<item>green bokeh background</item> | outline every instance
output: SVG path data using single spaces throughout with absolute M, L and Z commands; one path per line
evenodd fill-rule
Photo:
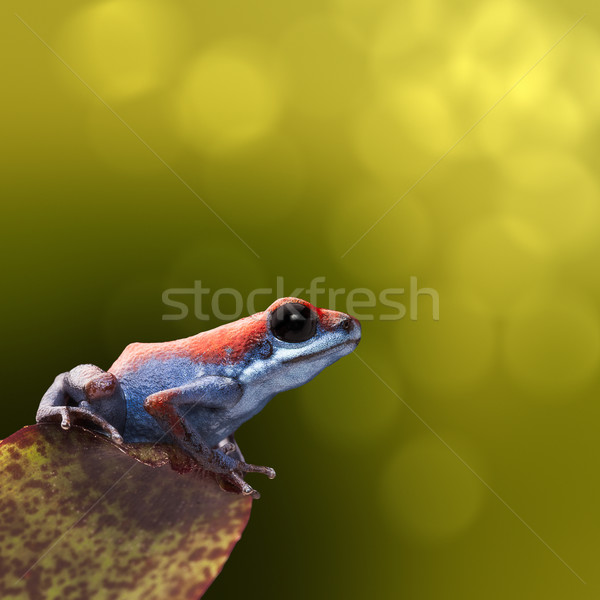
M 237 435 L 249 461 L 274 465 L 280 476 L 274 481 L 252 479 L 263 493 L 244 538 L 206 598 L 554 598 L 597 598 L 600 594 L 599 448 L 600 260 L 600 26 L 596 2 L 326 0 L 205 2 L 154 0 L 59 2 L 24 1 L 2 8 L 2 117 L 4 389 L 0 438 L 33 421 L 38 400 L 56 374 L 85 361 L 107 368 L 128 342 L 175 339 L 220 324 L 219 320 L 163 320 L 162 290 L 202 283 L 209 288 L 235 287 L 245 298 L 254 288 L 275 288 L 277 276 L 284 277 L 286 294 L 322 275 L 326 288 L 407 288 L 411 277 L 440 293 L 440 320 L 433 321 L 428 298 L 419 298 L 419 319 L 381 320 L 385 307 L 366 308 L 359 357 L 349 356 L 304 387 L 282 395 Z M 335 307 L 344 311 L 346 296 L 341 294 Z M 260 310 L 275 297 L 261 296 Z

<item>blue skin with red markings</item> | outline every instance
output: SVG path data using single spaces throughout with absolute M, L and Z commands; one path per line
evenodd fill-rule
M 117 442 L 154 442 L 179 444 L 205 469 L 217 473 L 237 491 L 258 497 L 258 493 L 242 479 L 245 472 L 259 472 L 274 478 L 274 469 L 245 463 L 233 436 L 238 427 L 260 411 L 277 393 L 303 385 L 328 366 L 353 350 L 360 340 L 361 330 L 358 320 L 341 312 L 317 308 L 302 299 L 283 298 L 276 301 L 265 311 L 184 339 L 161 343 L 135 343 L 128 346 L 107 372 L 93 365 L 82 365 L 57 377 L 42 399 L 37 415 L 37 422 L 60 420 L 66 430 L 74 420 L 85 422 L 107 433 Z

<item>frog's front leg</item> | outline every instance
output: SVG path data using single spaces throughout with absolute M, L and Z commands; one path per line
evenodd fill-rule
M 126 403 L 119 383 L 115 376 L 93 365 L 86 364 L 78 366 L 68 372 L 58 375 L 41 400 L 36 416 L 36 423 L 45 422 L 60 421 L 63 429 L 69 429 L 73 423 L 78 422 L 91 424 L 108 434 L 115 442 L 122 443 L 120 431 L 124 429 L 126 414 Z
M 223 450 L 219 448 L 213 448 L 203 440 L 201 435 L 196 428 L 192 426 L 186 416 L 197 406 L 213 409 L 230 408 L 239 401 L 243 393 L 241 385 L 231 378 L 216 376 L 208 376 L 186 385 L 158 392 L 147 397 L 144 402 L 144 408 L 159 424 L 166 434 L 172 435 L 183 448 L 206 470 L 225 476 L 237 490 L 246 495 L 258 496 L 257 492 L 243 480 L 243 473 L 254 472 L 266 474 L 270 479 L 275 476 L 274 470 L 268 467 L 252 465 L 226 453 L 232 449 L 233 443 L 228 442 Z

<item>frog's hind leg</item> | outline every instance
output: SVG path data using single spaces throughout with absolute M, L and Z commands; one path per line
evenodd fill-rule
M 120 431 L 124 429 L 126 413 L 126 403 L 120 386 L 115 376 L 93 365 L 81 365 L 68 372 L 58 375 L 41 400 L 36 416 L 36 422 L 60 421 L 63 428 L 68 430 L 74 422 L 89 425 L 106 433 L 116 442 L 122 442 Z

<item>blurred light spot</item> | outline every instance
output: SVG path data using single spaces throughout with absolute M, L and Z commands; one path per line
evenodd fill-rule
M 523 150 L 505 157 L 501 165 L 504 171 L 507 186 L 503 195 L 503 203 L 506 211 L 529 224 L 531 228 L 540 232 L 544 244 L 549 251 L 558 253 L 573 249 L 584 248 L 597 237 L 600 223 L 600 192 L 596 180 L 589 171 L 570 154 L 547 151 L 527 151 Z
M 336 18 L 343 22 L 353 33 L 366 41 L 370 41 L 372 27 L 380 22 L 381 15 L 385 13 L 390 0 L 333 0 Z
M 463 30 L 458 37 L 459 41 L 459 51 L 478 58 L 486 65 L 487 69 L 501 76 L 504 84 L 504 92 L 532 67 L 535 62 L 545 54 L 563 31 L 558 31 L 554 38 L 548 26 L 544 24 L 543 17 L 529 4 L 512 0 L 494 0 L 479 4 L 473 17 L 465 21 Z M 537 69 L 519 86 L 527 86 L 530 94 L 536 95 L 541 102 L 548 87 L 541 82 L 552 79 L 552 68 L 546 63 L 543 69 Z M 534 78 L 537 85 L 529 85 Z
M 375 285 L 386 287 L 398 287 L 398 282 L 406 280 L 410 275 L 414 275 L 427 262 L 431 248 L 433 234 L 429 216 L 419 198 L 405 197 L 362 238 L 340 264 L 349 274 L 358 276 L 363 280 Z M 362 236 L 398 199 L 397 192 L 385 189 L 366 186 L 349 189 L 341 194 L 331 211 L 330 221 L 336 223 L 335 227 L 330 228 L 330 238 L 334 252 L 340 255 Z
M 415 129 L 405 128 L 390 107 L 382 103 L 375 103 L 360 113 L 351 124 L 351 133 L 354 150 L 361 163 L 379 179 L 386 180 L 398 186 L 396 196 L 400 195 L 414 183 L 431 165 L 438 157 L 423 148 L 421 139 L 429 133 L 429 128 L 416 137 Z M 412 115 L 406 115 L 407 120 Z
M 333 373 L 327 370 L 319 376 L 319 394 L 311 393 L 311 388 L 305 386 L 299 389 L 302 396 L 301 409 L 308 422 L 321 437 L 325 441 L 337 447 L 342 447 L 354 452 L 366 444 L 377 445 L 391 431 L 402 406 L 401 401 L 370 375 L 357 358 L 350 356 L 341 361 Z M 369 364 L 376 365 L 376 370 L 383 379 L 396 387 L 397 373 L 384 367 L 390 362 L 387 358 L 371 354 L 364 359 Z
M 424 390 L 430 393 L 438 393 L 444 397 L 465 391 L 482 381 L 488 373 L 493 363 L 496 338 L 492 320 L 480 306 L 465 293 L 453 296 L 440 289 L 440 310 L 439 321 L 432 320 L 430 311 L 426 311 L 419 304 L 419 318 L 413 322 L 404 321 L 402 329 L 397 339 L 400 360 L 405 374 Z
M 348 30 L 338 23 L 321 18 L 316 18 L 301 22 L 288 30 L 283 39 L 281 47 L 282 59 L 286 64 L 290 77 L 289 82 L 291 87 L 290 100 L 296 109 L 311 116 L 338 116 L 353 110 L 364 100 L 368 86 L 368 76 L 366 58 Z
M 358 17 L 366 16 L 367 13 L 374 13 L 379 16 L 381 15 L 381 11 L 385 9 L 390 0 L 333 0 L 333 4 L 336 9 L 336 14 L 344 14 L 355 15 Z
M 403 82 L 388 82 L 383 85 L 382 95 L 387 105 L 401 128 L 401 137 L 404 142 L 410 140 L 418 147 L 433 154 L 442 155 L 458 138 L 461 133 L 455 127 L 449 110 L 444 98 L 438 94 L 434 88 L 419 82 Z
M 509 310 L 514 302 L 527 293 L 543 274 L 543 263 L 542 259 L 545 247 L 537 232 L 528 225 L 515 219 L 502 217 L 488 219 L 473 226 L 460 234 L 454 248 L 449 249 L 449 276 L 459 290 L 478 299 L 493 313 L 502 314 Z
M 59 41 L 60 51 L 67 63 L 102 97 L 109 100 L 121 100 L 133 98 L 167 84 L 171 79 L 187 43 L 188 29 L 185 21 L 173 4 L 162 0 L 111 0 L 86 7 L 75 14 L 66 24 Z
M 424 0 L 420 2 L 391 2 L 389 10 L 380 11 L 379 24 L 374 34 L 372 53 L 376 69 L 387 76 L 394 75 L 401 79 L 402 74 L 409 72 L 418 72 L 423 65 L 423 61 L 427 61 L 433 47 L 437 50 L 446 45 L 444 35 L 446 31 L 448 13 L 445 9 L 445 4 L 436 0 Z M 427 40 L 427 46 L 422 42 Z
M 455 536 L 469 527 L 477 517 L 481 509 L 483 497 L 483 486 L 469 469 L 441 442 L 432 435 L 428 435 L 411 441 L 392 456 L 382 475 L 381 498 L 385 516 L 398 531 L 424 542 L 440 541 Z M 473 469 L 472 460 L 457 450 Z
M 561 65 L 561 70 L 557 77 L 561 89 L 569 90 L 574 97 L 585 107 L 585 127 L 589 126 L 591 117 L 597 120 L 600 110 L 600 40 L 596 28 L 593 23 L 583 21 L 577 28 L 576 35 L 569 36 L 569 43 L 564 45 L 561 49 L 562 58 Z
M 462 123 L 465 131 L 487 110 L 491 107 L 506 90 L 500 81 L 497 73 L 490 69 L 487 64 L 476 55 L 462 51 L 456 51 L 448 57 L 446 68 L 439 74 L 442 85 L 452 103 L 460 108 L 460 114 L 462 118 Z M 471 144 L 466 144 L 460 149 L 468 148 Z
M 204 153 L 215 154 L 226 152 L 259 138 L 270 131 L 278 118 L 280 109 L 280 91 L 273 75 L 266 64 L 261 64 L 259 54 L 234 43 L 209 49 L 193 61 L 186 74 L 176 100 L 176 119 L 180 134 Z
M 551 290 L 540 290 L 523 301 L 508 322 L 503 338 L 503 348 L 505 364 L 511 377 L 530 397 L 572 399 L 580 387 L 597 375 L 600 355 L 600 326 L 597 312 L 587 301 L 574 295 L 570 296 Z
M 552 89 L 543 100 L 522 97 L 526 87 L 518 86 L 506 101 L 506 105 L 503 110 L 496 110 L 486 118 L 485 122 L 473 132 L 473 147 L 493 156 L 499 162 L 514 153 L 515 149 L 523 148 L 523 140 L 542 149 L 551 146 L 567 147 L 575 145 L 580 142 L 586 131 L 587 119 L 579 104 L 571 94 L 561 89 Z

